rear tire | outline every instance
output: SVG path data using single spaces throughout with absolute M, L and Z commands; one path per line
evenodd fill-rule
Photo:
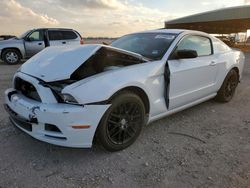
M 143 103 L 139 96 L 133 93 L 129 92 L 123 92 L 116 97 L 112 100 L 112 104 L 106 112 L 103 117 L 98 127 L 97 132 L 97 138 L 99 142 L 106 150 L 111 151 L 117 151 L 122 150 L 133 144 L 138 137 L 145 122 L 145 108 Z
M 239 81 L 238 74 L 236 71 L 237 70 L 232 69 L 227 75 L 220 89 L 217 94 L 216 98 L 216 101 L 221 102 L 229 102 L 233 97 L 235 93 L 235 91 Z
M 2 58 L 5 63 L 9 65 L 14 65 L 18 64 L 21 60 L 21 55 L 19 51 L 15 49 L 7 49 L 6 51 L 5 49 L 2 55 Z

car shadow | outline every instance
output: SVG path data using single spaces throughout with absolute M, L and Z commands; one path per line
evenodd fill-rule
M 72 157 L 76 158 L 76 156 L 80 156 L 80 158 L 85 157 L 90 157 L 94 155 L 97 157 L 104 157 L 108 155 L 112 155 L 117 153 L 130 151 L 131 147 L 133 150 L 133 145 L 130 147 L 122 151 L 112 153 L 107 151 L 103 149 L 96 139 L 94 140 L 92 148 L 72 148 L 60 146 L 53 145 L 48 143 L 37 140 L 28 135 L 15 126 L 8 120 L 8 124 L 7 127 L 14 127 L 10 131 L 14 133 L 16 142 L 12 146 L 14 150 L 17 143 L 19 149 L 25 151 L 26 156 L 30 154 L 34 153 L 34 151 L 46 156 L 46 155 L 50 155 L 52 159 L 65 156 Z M 187 109 L 171 115 L 161 119 L 153 122 L 149 124 L 143 128 L 142 133 L 138 140 L 136 141 L 139 146 L 140 140 L 145 139 L 144 136 L 155 131 L 152 131 L 153 128 L 158 130 L 163 126 L 168 129 L 168 125 L 171 125 L 172 120 L 175 122 L 183 118 L 183 116 L 188 116 L 199 112 L 200 109 L 205 108 L 213 108 L 210 106 L 216 106 L 218 103 L 213 100 L 208 101 Z M 28 150 L 25 148 L 31 148 Z M 39 150 L 35 149 L 39 147 Z M 9 139 L 11 138 L 6 138 Z
M 15 65 L 21 65 L 27 61 L 27 59 L 23 60 L 21 60 L 21 62 Z M 4 61 L 0 60 L 0 66 L 3 65 L 9 65 L 4 62 Z M 8 66 L 12 66 L 14 65 L 10 65 Z

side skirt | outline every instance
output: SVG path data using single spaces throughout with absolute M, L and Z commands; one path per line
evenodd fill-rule
M 148 124 L 152 122 L 162 118 L 166 116 L 170 115 L 183 110 L 193 106 L 201 103 L 210 99 L 214 98 L 217 94 L 218 93 L 213 93 L 215 94 L 212 94 L 203 98 L 199 99 L 195 101 L 185 105 L 171 110 L 149 118 Z

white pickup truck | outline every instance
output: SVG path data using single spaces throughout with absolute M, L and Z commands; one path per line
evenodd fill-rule
M 83 40 L 80 34 L 76 31 L 71 29 L 55 28 L 38 28 L 40 29 L 35 29 L 27 31 L 19 37 L 15 37 L 7 40 L 0 41 L 0 57 L 6 64 L 13 65 L 19 63 L 21 59 L 25 59 L 31 57 L 42 50 L 47 46 L 53 46 L 74 45 L 78 45 L 83 44 Z

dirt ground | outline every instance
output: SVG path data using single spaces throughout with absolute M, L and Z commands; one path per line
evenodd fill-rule
M 0 188 L 11 187 L 82 187 L 154 187 L 189 188 L 198 187 L 202 188 L 213 187 L 224 188 L 233 187 L 237 188 L 250 187 L 250 53 L 248 53 L 244 72 L 244 77 L 237 90 L 235 97 L 230 103 L 221 104 L 212 100 L 157 121 L 144 128 L 140 137 L 132 146 L 123 151 L 113 153 L 105 152 L 96 145 L 91 149 L 74 149 L 59 147 L 38 141 L 20 131 L 11 124 L 6 113 L 3 108 L 3 91 L 11 86 L 11 81 L 13 74 L 20 65 L 10 66 L 0 63 Z M 194 138 L 174 133 L 181 133 L 193 136 Z

